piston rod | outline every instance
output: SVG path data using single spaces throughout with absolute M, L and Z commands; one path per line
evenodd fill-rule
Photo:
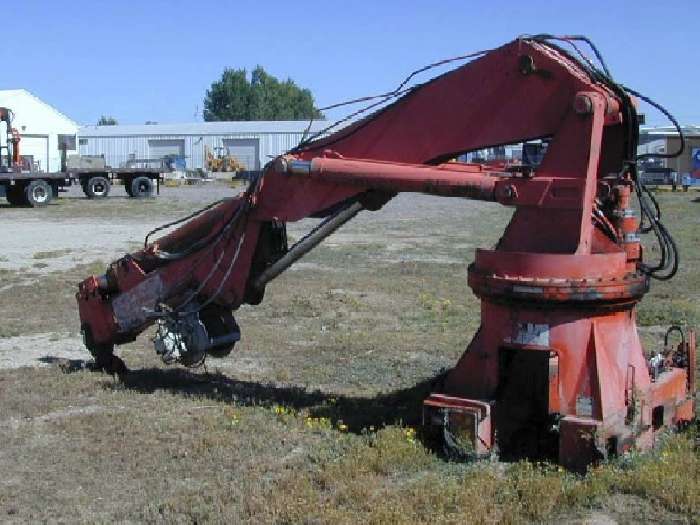
M 355 202 L 340 210 L 324 221 L 314 230 L 308 235 L 292 246 L 292 248 L 282 257 L 277 261 L 271 265 L 258 276 L 253 283 L 253 287 L 257 289 L 261 289 L 269 282 L 279 275 L 339 228 L 354 217 L 365 207 L 359 202 Z
M 443 196 L 464 197 L 476 200 L 496 201 L 496 184 L 502 177 L 483 170 L 479 167 L 448 163 L 437 166 L 356 159 L 334 158 L 315 158 L 311 161 L 291 161 L 286 169 L 289 174 L 306 176 L 326 182 L 356 185 L 366 188 L 396 192 L 417 192 Z

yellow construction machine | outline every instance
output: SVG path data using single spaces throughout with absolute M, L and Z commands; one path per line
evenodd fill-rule
M 214 148 L 214 152 L 207 146 L 205 144 L 205 151 L 206 167 L 208 172 L 237 172 L 245 170 L 246 166 L 238 160 L 235 156 L 231 154 L 227 148 L 220 146 Z

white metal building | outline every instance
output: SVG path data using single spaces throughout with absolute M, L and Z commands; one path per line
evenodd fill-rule
M 72 120 L 25 89 L 14 89 L 12 90 L 0 90 L 0 107 L 8 107 L 14 114 L 13 127 L 17 129 L 21 137 L 19 154 L 41 171 L 60 171 L 61 161 L 61 155 L 58 147 L 59 143 L 58 137 L 63 134 L 75 136 L 79 126 Z M 4 129 L 0 129 L 0 140 L 4 146 L 6 140 Z
M 121 168 L 128 160 L 159 159 L 167 155 L 181 158 L 182 167 L 191 170 L 205 168 L 206 148 L 214 154 L 219 152 L 235 156 L 249 170 L 261 169 L 270 159 L 296 146 L 303 137 L 309 125 L 308 121 L 240 121 L 236 122 L 212 122 L 177 124 L 127 125 L 105 126 L 84 126 L 79 129 L 79 154 L 84 155 L 103 155 L 108 165 Z M 328 126 L 327 122 L 313 122 L 308 132 L 312 134 Z

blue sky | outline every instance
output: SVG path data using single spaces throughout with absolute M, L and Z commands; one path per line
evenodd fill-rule
M 81 123 L 95 123 L 101 114 L 114 115 L 121 123 L 182 122 L 201 120 L 202 100 L 207 87 L 228 67 L 252 69 L 258 63 L 274 76 L 291 78 L 314 93 L 318 106 L 391 89 L 411 70 L 435 60 L 502 44 L 523 33 L 584 33 L 593 39 L 603 52 L 616 78 L 667 106 L 683 123 L 700 123 L 700 60 L 694 47 L 699 29 L 697 1 L 611 1 L 561 2 L 537 0 L 503 1 L 312 1 L 292 3 L 279 1 L 149 0 L 71 0 L 63 3 L 52 0 L 6 0 L 2 9 L 3 31 L 0 88 L 26 88 Z M 647 120 L 659 124 L 663 119 L 650 113 Z

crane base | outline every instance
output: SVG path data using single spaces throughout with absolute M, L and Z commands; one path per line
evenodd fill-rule
M 654 446 L 661 431 L 681 428 L 694 419 L 695 409 L 694 399 L 688 389 L 688 369 L 679 367 L 670 367 L 659 374 L 646 392 L 637 392 L 624 412 L 611 415 L 604 420 L 574 415 L 550 414 L 544 418 L 529 418 L 530 428 L 524 428 L 519 423 L 504 419 L 502 415 L 514 413 L 507 401 L 469 399 L 438 393 L 431 394 L 423 403 L 423 425 L 441 437 L 446 452 L 453 458 L 468 459 L 479 459 L 497 455 L 505 459 L 551 459 L 573 471 L 584 472 L 588 465 L 635 450 L 649 450 Z M 503 429 L 508 440 L 504 443 L 498 442 L 499 428 Z M 514 425 L 521 430 L 516 437 L 508 434 Z M 584 413 L 587 409 L 583 400 L 579 407 Z

